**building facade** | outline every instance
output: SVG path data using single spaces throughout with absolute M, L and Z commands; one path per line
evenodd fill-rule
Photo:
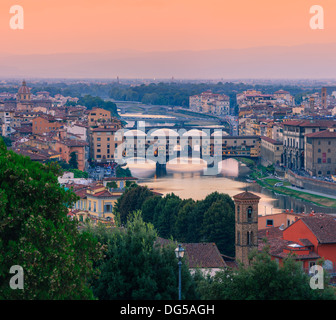
M 295 170 L 301 170 L 305 169 L 305 135 L 328 129 L 326 128 L 332 127 L 335 123 L 334 121 L 324 120 L 292 120 L 283 122 L 283 160 L 284 166 L 290 169 Z
M 282 164 L 283 162 L 282 157 L 283 159 L 283 143 L 279 141 L 277 141 L 268 137 L 262 136 L 261 139 L 260 153 L 261 163 L 264 166 L 268 166 L 273 164 L 278 166 Z
M 305 170 L 312 176 L 325 176 L 336 175 L 336 128 L 330 128 L 330 129 L 309 134 L 305 135 L 305 155 L 304 159 L 305 163 Z
M 207 113 L 221 116 L 222 115 L 230 115 L 230 98 L 223 94 L 215 94 L 210 91 L 206 91 L 199 95 L 191 96 L 189 99 L 189 108 L 196 112 Z

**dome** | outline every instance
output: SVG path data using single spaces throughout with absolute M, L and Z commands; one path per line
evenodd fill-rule
M 18 93 L 19 94 L 30 94 L 30 89 L 26 86 L 26 82 L 24 81 L 23 80 L 22 85 L 19 90 Z

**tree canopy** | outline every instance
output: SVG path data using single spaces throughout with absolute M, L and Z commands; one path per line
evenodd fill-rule
M 103 226 L 92 228 L 90 232 L 94 234 L 97 240 L 105 246 L 105 258 L 96 266 L 100 271 L 100 277 L 93 282 L 93 291 L 96 297 L 100 300 L 120 299 L 137 300 L 176 300 L 178 297 L 178 266 L 174 251 L 175 247 L 173 244 L 161 247 L 157 240 L 157 234 L 152 224 L 143 222 L 140 210 L 129 215 L 125 228 L 121 228 L 107 229 Z M 186 263 L 182 263 L 182 295 L 183 299 L 195 299 L 198 297 L 196 291 L 196 285 L 189 271 Z
M 66 190 L 59 185 L 57 179 L 59 168 L 53 164 L 43 165 L 32 161 L 28 158 L 7 150 L 5 144 L 0 140 L 0 282 L 0 299 L 92 299 L 93 295 L 88 282 L 94 276 L 93 261 L 100 259 L 100 250 L 97 242 L 88 232 L 79 232 L 77 222 L 70 220 L 67 215 L 68 209 L 77 199 L 76 195 L 70 190 Z M 9 272 L 12 265 L 20 265 L 24 271 L 24 290 L 12 290 L 9 286 L 9 280 L 12 276 Z
M 234 203 L 231 198 L 227 195 L 214 192 L 208 195 L 205 199 L 197 201 L 190 199 L 183 199 L 172 193 L 161 197 L 155 194 L 145 186 L 135 186 L 126 191 L 117 201 L 115 208 L 115 213 L 120 219 L 121 223 L 125 223 L 129 214 L 137 210 L 141 210 L 144 221 L 153 224 L 161 238 L 172 238 L 181 242 L 215 242 L 221 253 L 230 256 L 234 256 Z

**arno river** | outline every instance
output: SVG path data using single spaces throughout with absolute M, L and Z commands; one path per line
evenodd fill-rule
M 255 183 L 245 182 L 250 169 L 233 159 L 229 159 L 222 162 L 220 173 L 215 176 L 203 175 L 204 164 L 194 164 L 185 162 L 181 164 L 167 164 L 167 171 L 165 175 L 161 176 L 156 176 L 155 164 L 140 164 L 130 163 L 128 164 L 133 176 L 138 177 L 138 185 L 145 185 L 157 192 L 164 194 L 173 193 L 184 199 L 191 198 L 195 200 L 199 200 L 203 199 L 210 193 L 215 191 L 233 196 L 241 192 L 247 188 L 247 190 L 253 192 L 261 197 L 259 205 L 259 214 L 271 214 L 280 212 L 286 209 L 292 210 L 295 212 L 312 212 L 310 211 L 329 213 L 336 213 L 336 209 L 320 207 L 314 205 L 291 197 L 281 195 L 277 195 Z

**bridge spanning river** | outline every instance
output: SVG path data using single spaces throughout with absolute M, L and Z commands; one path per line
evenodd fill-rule
M 148 160 L 156 162 L 158 167 L 164 169 L 167 163 L 172 160 L 181 158 L 198 159 L 204 159 L 210 167 L 225 159 L 235 157 L 258 158 L 260 154 L 260 136 L 233 136 L 220 129 L 214 128 L 210 128 L 201 130 L 197 128 L 192 129 L 180 127 L 169 128 L 165 127 L 160 128 L 156 127 L 145 127 L 136 129 L 126 130 L 122 135 L 122 140 L 117 139 L 124 142 L 118 148 L 122 151 L 122 155 L 119 150 L 120 158 L 127 162 L 128 159 L 135 159 Z

